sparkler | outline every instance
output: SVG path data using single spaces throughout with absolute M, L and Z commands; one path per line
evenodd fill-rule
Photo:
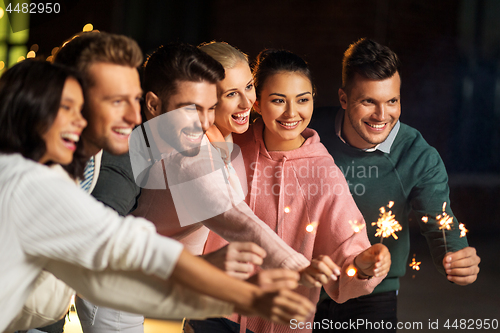
M 446 206 L 447 202 L 444 202 L 442 208 L 443 213 L 442 214 L 437 216 L 436 218 L 440 226 L 438 230 L 442 230 L 445 248 L 445 253 L 447 253 L 447 246 L 445 230 L 451 230 L 451 226 L 453 223 L 453 217 L 449 216 L 445 211 Z
M 349 248 L 353 240 L 354 236 L 362 230 L 365 226 L 365 224 L 357 221 L 358 220 L 351 221 L 353 220 L 350 220 L 348 221 L 351 226 L 352 230 L 353 228 L 353 233 L 350 237 L 349 243 L 346 248 L 347 249 Z
M 439 230 L 442 230 L 445 248 L 445 253 L 447 253 L 447 246 L 445 230 L 451 230 L 451 228 L 453 224 L 453 217 L 447 214 L 445 211 L 447 204 L 448 203 L 444 202 L 442 208 L 442 214 L 441 214 L 435 217 L 439 225 Z M 463 223 L 460 223 L 459 226 L 461 232 L 460 233 L 460 237 L 465 237 L 465 236 L 468 231 L 465 227 Z M 423 215 L 422 220 L 425 223 L 429 222 L 428 221 L 428 217 Z
M 384 238 L 388 238 L 389 236 L 393 236 L 395 240 L 399 237 L 394 233 L 403 229 L 397 220 L 395 220 L 395 216 L 390 210 L 386 211 L 385 207 L 380 207 L 380 214 L 379 218 L 377 222 L 372 222 L 372 224 L 377 226 L 375 237 L 380 237 L 381 239 L 380 243 L 382 243 Z M 392 208 L 395 202 L 390 201 L 387 206 L 388 208 Z

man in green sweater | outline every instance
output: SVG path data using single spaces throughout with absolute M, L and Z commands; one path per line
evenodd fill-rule
M 337 323 L 347 331 L 364 332 L 395 332 L 397 328 L 397 292 L 399 288 L 399 278 L 405 274 L 410 247 L 409 240 L 409 214 L 420 224 L 421 232 L 426 238 L 436 267 L 452 282 L 461 285 L 466 285 L 476 281 L 480 260 L 474 248 L 469 247 L 465 237 L 461 238 L 459 229 L 455 219 L 450 231 L 445 229 L 446 236 L 445 240 L 437 218 L 445 210 L 448 215 L 453 216 L 449 201 L 448 177 L 443 163 L 437 151 L 426 142 L 418 131 L 398 121 L 401 113 L 399 62 L 397 55 L 388 48 L 368 39 L 362 39 L 348 47 L 343 60 L 342 86 L 339 90 L 339 98 L 342 109 L 335 116 L 335 134 L 331 134 L 331 127 L 322 134 L 319 125 L 325 121 L 315 120 L 323 142 L 344 174 L 354 198 L 367 223 L 367 232 L 372 244 L 381 241 L 380 237 L 375 237 L 377 226 L 370 223 L 378 220 L 381 207 L 391 210 L 402 227 L 396 234 L 397 238 L 390 236 L 382 241 L 390 250 L 392 258 L 391 270 L 372 294 L 338 304 L 327 297 L 319 302 L 315 319 L 316 323 L 327 319 Z M 364 323 L 360 325 L 348 325 L 353 322 Z M 392 207 L 388 209 L 389 202 L 393 202 Z

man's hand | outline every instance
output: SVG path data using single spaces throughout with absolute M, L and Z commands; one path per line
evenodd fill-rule
M 253 243 L 249 242 L 233 242 L 216 251 L 202 256 L 202 258 L 206 260 L 215 266 L 224 271 L 231 276 L 243 280 L 247 279 L 253 274 L 255 266 L 260 266 L 263 262 L 263 258 L 265 258 L 266 254 L 265 250 Z
M 310 265 L 304 269 L 300 273 L 300 283 L 308 287 L 320 287 L 326 284 L 331 280 L 336 281 L 340 275 L 340 268 L 333 262 L 329 256 L 321 255 L 317 258 L 312 260 Z
M 389 251 L 387 247 L 382 244 L 378 243 L 373 245 L 369 248 L 361 253 L 354 259 L 354 263 L 357 268 L 361 271 L 362 275 L 370 277 L 372 276 L 377 277 L 383 276 L 389 272 L 391 264 L 391 256 Z
M 480 270 L 478 266 L 481 260 L 477 255 L 474 247 L 467 247 L 455 252 L 447 253 L 443 259 L 443 265 L 447 275 L 447 279 L 459 285 L 464 286 L 473 283 L 477 279 L 477 275 Z

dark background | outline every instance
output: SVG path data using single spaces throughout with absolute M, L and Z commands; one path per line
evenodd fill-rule
M 124 34 L 136 39 L 147 55 L 162 43 L 181 41 L 196 44 L 212 40 L 225 41 L 239 48 L 253 58 L 261 50 L 268 47 L 288 49 L 304 57 L 310 64 L 318 91 L 316 106 L 338 106 L 337 90 L 341 82 L 341 58 L 348 45 L 362 37 L 372 38 L 394 50 L 402 60 L 402 121 L 418 129 L 430 144 L 438 149 L 449 171 L 452 208 L 460 221 L 465 223 L 469 231 L 469 243 L 476 247 L 483 260 L 478 281 L 469 287 L 454 286 L 439 275 L 433 266 L 423 237 L 418 234 L 418 228 L 413 231 L 412 252 L 422 264 L 419 272 L 409 271 L 403 280 L 400 295 L 399 316 L 403 320 L 427 322 L 439 318 L 442 324 L 447 319 L 487 318 L 500 320 L 500 290 L 498 286 L 500 241 L 500 1 L 494 0 L 300 0 L 277 1 L 201 0 L 104 0 L 72 1 L 63 14 L 50 17 L 32 15 L 29 44 L 39 44 L 38 56 L 48 57 L 55 47 L 91 22 L 97 30 Z

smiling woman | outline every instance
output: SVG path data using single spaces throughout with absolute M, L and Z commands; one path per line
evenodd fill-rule
M 55 66 L 48 63 L 31 60 L 26 60 L 13 67 L 3 74 L 0 84 L 0 98 L 3 102 L 0 106 L 0 152 L 9 153 L 20 153 L 25 157 L 43 164 L 69 164 L 72 160 L 81 133 L 86 124 L 81 114 L 83 103 L 82 90 L 76 74 L 59 66 Z

